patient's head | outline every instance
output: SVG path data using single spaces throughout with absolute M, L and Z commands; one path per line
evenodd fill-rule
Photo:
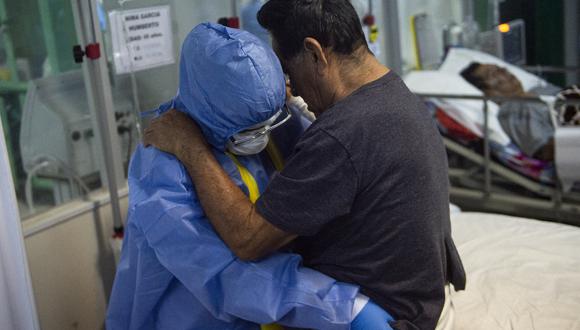
M 482 91 L 487 96 L 520 96 L 525 95 L 522 85 L 518 79 L 505 68 L 492 64 L 483 64 L 474 62 L 461 72 L 461 76 L 470 83 Z

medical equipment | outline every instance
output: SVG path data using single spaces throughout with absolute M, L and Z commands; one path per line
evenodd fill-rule
M 376 57 L 380 56 L 381 51 L 381 47 L 379 43 L 379 29 L 374 12 L 374 6 L 373 4 L 374 0 L 350 0 L 351 4 L 355 10 L 359 18 L 362 25 L 364 35 L 368 46 L 370 50 Z
M 451 198 L 457 203 L 477 209 L 538 217 L 580 225 L 580 191 L 572 189 L 573 182 L 580 182 L 580 161 L 573 156 L 580 154 L 580 147 L 577 142 L 580 127 L 560 126 L 554 108 L 555 97 L 494 98 L 485 96 L 461 78 L 459 73 L 472 62 L 500 65 L 511 72 L 521 83 L 525 92 L 537 87 L 549 86 L 546 81 L 521 69 L 488 54 L 466 49 L 451 49 L 439 71 L 420 71 L 411 73 L 404 78 L 410 88 L 424 98 L 437 117 L 438 124 L 445 135 L 444 140 L 450 155 Z M 526 157 L 514 146 L 497 121 L 497 101 L 529 102 L 545 104 L 554 121 L 556 146 L 556 165 Z M 570 129 L 572 133 L 564 133 L 563 129 Z M 566 100 L 570 104 L 578 101 Z M 556 176 L 554 168 L 558 169 Z
M 443 27 L 443 48 L 445 53 L 450 47 L 463 47 L 473 49 L 477 49 L 479 40 L 480 29 L 478 24 L 473 17 L 475 13 L 473 0 L 465 0 L 463 7 L 463 20 L 459 24 L 452 22 Z M 434 26 L 430 24 L 430 27 L 433 31 Z
M 478 24 L 474 18 L 474 4 L 473 0 L 465 0 L 464 14 L 464 18 L 461 24 L 462 34 L 462 46 L 467 48 L 476 49 L 478 46 L 480 29 Z
M 462 33 L 461 26 L 455 23 L 451 23 L 443 27 L 443 43 L 445 52 L 452 47 L 458 47 L 462 46 Z M 417 29 L 415 26 L 415 32 Z M 432 27 L 432 25 L 429 26 Z M 429 30 L 432 31 L 432 29 Z M 414 37 L 417 38 L 419 37 Z M 432 39 L 427 39 L 430 40 Z
M 380 54 L 380 47 L 378 43 L 378 39 L 379 29 L 376 23 L 373 6 L 373 0 L 368 0 L 368 12 L 364 17 L 362 21 L 363 25 L 363 31 L 367 40 L 368 47 L 377 58 Z
M 501 24 L 489 31 L 487 31 L 481 34 L 481 40 L 480 49 L 483 51 L 496 56 L 511 64 L 522 65 L 527 64 L 526 42 L 525 27 L 525 23 L 521 18 L 510 22 Z
M 217 23 L 227 27 L 239 29 L 240 27 L 240 18 L 237 16 L 238 14 L 237 0 L 231 0 L 231 7 L 233 14 L 233 16 L 229 17 L 222 17 L 218 19 Z
M 99 181 L 99 173 L 103 165 L 98 156 L 100 154 L 93 123 L 87 104 L 87 97 L 82 72 L 78 71 L 71 72 L 30 81 L 23 112 L 20 136 L 20 144 L 23 166 L 29 176 L 40 176 L 53 179 L 54 185 L 53 193 L 56 200 L 61 202 L 75 197 L 79 192 L 71 181 L 93 185 Z M 122 144 L 123 155 L 127 155 L 133 144 L 135 132 L 134 127 L 133 105 L 130 98 L 126 96 L 131 94 L 121 89 L 115 89 L 114 96 L 116 101 L 116 128 Z M 31 199 L 27 202 L 32 205 Z

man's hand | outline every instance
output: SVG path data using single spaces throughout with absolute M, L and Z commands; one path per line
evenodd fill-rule
M 151 145 L 165 152 L 170 153 L 181 159 L 184 157 L 184 150 L 187 149 L 187 153 L 191 153 L 196 154 L 198 150 L 207 150 L 207 144 L 200 129 L 196 123 L 184 113 L 176 110 L 171 110 L 152 120 L 149 127 L 145 129 L 143 145 L 147 146 Z

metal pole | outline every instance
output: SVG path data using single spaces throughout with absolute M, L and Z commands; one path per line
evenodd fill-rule
M 54 32 L 53 23 L 52 19 L 50 15 L 50 1 L 42 0 L 37 0 L 38 3 L 42 27 L 43 34 L 45 42 L 45 46 L 47 51 L 47 57 L 50 64 L 51 69 L 53 73 L 60 73 L 60 67 L 58 59 L 58 55 L 56 47 L 56 37 Z
M 491 183 L 490 162 L 490 158 L 489 135 L 489 126 L 488 105 L 488 101 L 484 99 L 484 105 L 483 109 L 484 117 L 484 172 L 485 184 L 484 191 L 487 197 L 491 192 Z
M 231 0 L 232 13 L 232 17 L 233 16 L 237 17 L 238 16 L 237 1 L 238 0 Z
M 386 42 L 385 42 L 387 66 L 398 74 L 403 75 L 403 65 L 401 52 L 400 31 L 398 8 L 398 0 L 385 0 L 383 4 L 383 16 L 385 21 L 386 33 Z
M 442 94 L 420 93 L 414 93 L 418 96 L 425 98 L 457 99 L 472 100 L 484 100 L 497 102 L 514 101 L 524 103 L 546 104 L 546 102 L 539 98 L 531 96 L 519 97 L 487 96 L 483 96 L 455 94 Z M 570 99 L 566 100 L 559 101 L 559 104 L 566 105 L 580 105 L 580 100 Z
M 100 139 L 100 145 L 104 159 L 104 172 L 101 168 L 101 178 L 106 180 L 109 192 L 115 229 L 122 230 L 123 226 L 120 207 L 118 190 L 124 179 L 120 146 L 114 116 L 114 107 L 105 55 L 93 60 L 86 58 L 82 65 L 89 104 L 97 127 L 97 134 Z M 98 44 L 103 54 L 102 35 L 99 27 L 95 0 L 71 0 L 79 42 L 83 46 L 94 43 Z

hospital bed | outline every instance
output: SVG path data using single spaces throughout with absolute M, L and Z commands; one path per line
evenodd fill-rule
M 411 90 L 422 97 L 431 111 L 444 137 L 450 160 L 451 199 L 466 208 L 511 214 L 564 222 L 580 226 L 580 168 L 580 127 L 562 126 L 555 108 L 556 98 L 552 96 L 507 98 L 503 97 L 487 97 L 458 74 L 472 62 L 495 64 L 506 68 L 519 79 L 526 91 L 536 87 L 545 87 L 549 84 L 539 77 L 490 55 L 471 50 L 458 48 L 451 49 L 442 65 L 435 71 L 418 71 L 407 74 L 404 79 Z M 497 117 L 500 108 L 495 102 L 507 100 L 534 103 L 544 103 L 551 112 L 553 124 L 556 129 L 556 160 L 552 164 L 528 157 L 520 151 L 503 130 Z M 577 105 L 579 101 L 565 101 Z
M 578 251 L 580 244 L 580 228 L 567 225 L 524 218 L 518 218 L 504 215 L 466 212 L 455 212 L 451 217 L 453 238 L 460 254 L 467 274 L 466 291 L 451 292 L 451 300 L 455 310 L 455 330 L 506 329 L 517 330 L 540 329 L 580 329 L 580 255 Z

